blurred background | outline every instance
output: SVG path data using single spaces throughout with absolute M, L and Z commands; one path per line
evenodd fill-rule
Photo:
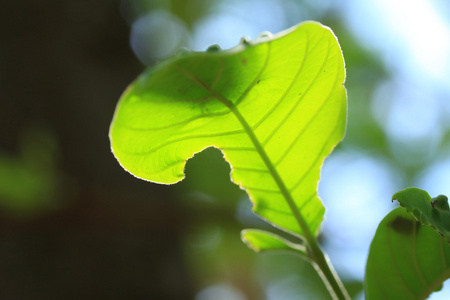
M 325 162 L 318 190 L 328 210 L 320 239 L 336 268 L 356 299 L 362 299 L 361 290 L 367 252 L 378 223 L 394 206 L 389 199 L 396 191 L 411 186 L 427 189 L 431 196 L 450 193 L 450 3 L 444 0 L 340 0 L 98 0 L 94 1 L 17 0 L 1 2 L 0 14 L 0 299 L 146 299 L 249 300 L 330 299 L 313 268 L 297 257 L 278 254 L 257 255 L 240 241 L 240 229 L 265 226 L 251 211 L 247 195 L 229 180 L 230 169 L 218 150 L 209 149 L 195 156 L 186 166 L 187 179 L 177 185 L 161 186 L 139 180 L 122 170 L 109 150 L 108 129 L 117 101 L 128 84 L 145 68 L 185 47 L 201 51 L 214 43 L 226 49 L 235 46 L 243 35 L 254 38 L 262 31 L 278 32 L 305 20 L 317 20 L 332 28 L 341 43 L 346 62 L 349 111 L 346 138 Z M 448 299 L 450 287 L 445 286 L 443 291 L 430 299 Z

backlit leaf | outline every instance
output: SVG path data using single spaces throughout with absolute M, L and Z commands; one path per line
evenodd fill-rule
M 337 40 L 329 29 L 315 22 L 305 22 L 273 36 L 265 34 L 252 41 L 243 40 L 241 44 L 232 49 L 223 51 L 215 47 L 206 52 L 187 52 L 166 60 L 146 71 L 130 85 L 121 98 L 117 107 L 110 131 L 113 152 L 123 167 L 137 177 L 154 182 L 170 184 L 183 180 L 186 160 L 211 145 L 221 150 L 232 168 L 231 179 L 246 190 L 254 205 L 254 211 L 269 221 L 286 230 L 301 235 L 305 228 L 313 234 L 317 234 L 323 218 L 324 208 L 316 192 L 322 162 L 344 135 L 346 118 L 346 93 L 343 85 L 345 77 L 343 57 Z

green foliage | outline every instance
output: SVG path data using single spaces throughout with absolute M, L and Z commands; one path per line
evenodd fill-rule
M 261 230 L 253 229 L 246 229 L 241 232 L 242 239 L 248 246 L 250 248 L 256 252 L 279 251 L 286 251 L 295 253 L 300 255 L 306 258 L 307 256 L 306 247 L 303 245 L 291 242 L 273 233 Z
M 371 245 L 366 268 L 365 287 L 366 299 L 415 299 L 426 299 L 432 292 L 441 288 L 443 281 L 450 277 L 450 246 L 438 233 L 428 226 L 424 226 L 402 208 L 396 208 L 383 219 L 378 228 Z
M 430 226 L 436 230 L 450 243 L 450 214 L 448 198 L 442 194 L 432 199 L 426 191 L 416 188 L 408 188 L 395 194 L 392 199 L 399 201 L 400 205 L 413 214 L 415 218 L 423 224 Z
M 157 183 L 172 184 L 185 178 L 184 170 L 187 160 L 208 147 L 219 148 L 231 168 L 231 179 L 248 193 L 253 203 L 253 210 L 270 223 L 287 232 L 297 244 L 268 231 L 249 229 L 241 231 L 242 240 L 256 252 L 290 252 L 299 255 L 314 266 L 334 299 L 349 299 L 348 294 L 318 245 L 316 240 L 324 214 L 324 208 L 317 194 L 317 186 L 323 161 L 343 137 L 346 123 L 346 92 L 344 87 L 345 71 L 341 50 L 333 33 L 319 23 L 306 22 L 275 35 L 262 34 L 253 42 L 243 39 L 239 45 L 229 50 L 222 50 L 216 44 L 204 52 L 180 51 L 178 55 L 159 63 L 139 76 L 123 94 L 118 104 L 110 130 L 110 136 L 113 153 L 125 169 L 137 177 Z M 447 198 L 443 195 L 433 199 L 424 191 L 414 188 L 409 188 L 394 195 L 393 199 L 398 200 L 412 215 L 399 208 L 391 212 L 380 224 L 371 246 L 367 265 L 365 282 L 367 299 L 424 299 L 432 292 L 442 287 L 442 282 L 450 276 L 450 246 L 432 227 L 449 241 L 450 225 L 450 212 Z M 358 282 L 354 282 L 350 285 L 354 295 L 362 288 Z
M 223 51 L 215 45 L 203 53 L 182 51 L 177 56 L 162 62 L 142 74 L 125 92 L 118 104 L 110 131 L 113 153 L 125 169 L 139 178 L 160 183 L 171 184 L 183 180 L 186 161 L 196 153 L 211 146 L 219 148 L 232 167 L 231 176 L 233 181 L 247 191 L 253 203 L 253 210 L 269 222 L 294 235 L 305 238 L 310 256 L 318 268 L 326 285 L 333 297 L 340 299 L 348 299 L 345 288 L 332 270 L 315 240 L 323 218 L 324 208 L 317 194 L 317 186 L 323 161 L 344 135 L 346 120 L 346 92 L 343 86 L 345 75 L 344 63 L 341 50 L 333 33 L 327 28 L 316 22 L 306 22 L 273 36 L 264 32 L 254 42 L 243 39 L 237 47 Z M 253 232 L 249 237 L 260 246 L 280 246 L 281 240 L 273 235 L 261 234 L 257 235 Z
M 232 167 L 232 180 L 245 189 L 252 199 L 254 211 L 277 226 L 300 235 L 305 235 L 305 230 L 317 234 L 323 218 L 324 209 L 316 191 L 323 160 L 344 135 L 346 112 L 346 96 L 343 84 L 345 77 L 343 58 L 336 39 L 329 29 L 317 23 L 307 22 L 274 36 L 265 34 L 253 41 L 244 41 L 231 50 L 185 53 L 162 62 L 139 77 L 126 91 L 118 104 L 110 132 L 113 152 L 123 167 L 136 176 L 149 181 L 170 184 L 183 180 L 186 160 L 205 148 L 213 146 L 222 150 L 226 159 Z M 299 213 L 306 224 L 298 226 Z

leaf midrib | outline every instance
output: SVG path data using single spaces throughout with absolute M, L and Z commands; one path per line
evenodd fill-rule
M 394 252 L 394 249 L 390 232 L 391 231 L 387 230 L 386 233 L 387 246 L 394 270 L 397 275 L 397 278 L 399 278 L 400 283 L 407 295 L 408 294 L 412 300 L 415 296 L 413 292 L 404 280 L 398 265 L 397 265 Z

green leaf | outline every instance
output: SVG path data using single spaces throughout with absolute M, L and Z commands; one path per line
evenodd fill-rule
M 447 197 L 443 195 L 440 195 L 432 199 L 426 191 L 416 188 L 408 188 L 394 194 L 392 200 L 398 200 L 401 206 L 414 215 L 414 217 L 424 225 L 430 226 L 440 233 L 450 243 L 450 211 Z
M 229 50 L 222 51 L 215 47 L 213 51 L 184 53 L 164 61 L 146 71 L 129 86 L 119 101 L 110 130 L 113 153 L 125 169 L 139 178 L 159 183 L 172 184 L 183 179 L 186 160 L 206 148 L 211 146 L 221 149 L 232 168 L 231 179 L 246 190 L 252 200 L 254 211 L 264 218 L 282 228 L 297 234 L 316 235 L 323 218 L 324 208 L 316 192 L 322 162 L 344 135 L 346 116 L 346 92 L 344 87 L 345 73 L 342 54 L 336 38 L 328 28 L 314 22 L 305 22 L 273 36 L 265 33 L 253 41 L 242 40 L 241 44 Z
M 394 300 L 401 299 L 426 299 L 432 292 L 441 288 L 444 281 L 450 277 L 450 245 L 435 231 L 430 227 L 421 225 L 414 217 L 400 207 L 390 212 L 380 223 L 370 248 L 366 269 L 365 282 L 366 300 L 390 299 Z
M 241 237 L 243 241 L 247 244 L 247 246 L 256 252 L 281 251 L 287 251 L 302 255 L 306 258 L 307 256 L 306 247 L 301 244 L 293 243 L 273 233 L 262 230 L 254 229 L 246 229 L 241 232 Z
M 349 279 L 348 280 L 344 280 L 343 283 L 351 299 L 353 299 L 355 298 L 364 291 L 364 285 L 362 281 L 361 281 Z

